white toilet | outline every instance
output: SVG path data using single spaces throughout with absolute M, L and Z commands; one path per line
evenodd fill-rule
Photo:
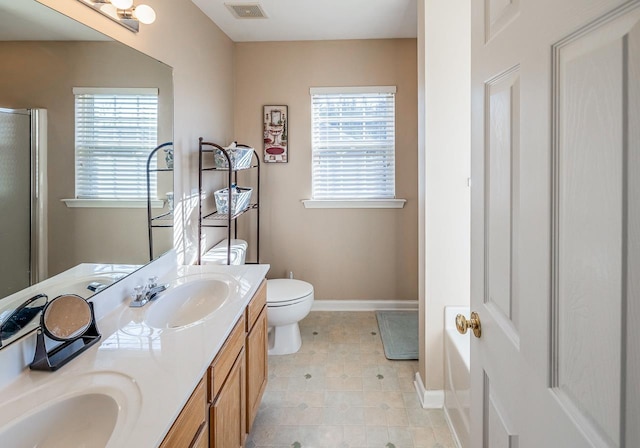
M 302 342 L 298 323 L 307 316 L 311 309 L 314 298 L 314 290 L 312 285 L 304 281 L 293 279 L 273 279 L 267 281 L 267 317 L 269 329 L 269 355 L 282 355 L 295 353 L 300 349 Z M 202 259 L 202 264 L 226 264 L 228 240 L 224 239 L 205 254 Z M 247 244 L 244 240 L 231 239 L 231 264 L 235 265 L 244 264 Z
M 282 355 L 295 353 L 300 349 L 302 342 L 298 323 L 309 314 L 314 300 L 314 290 L 312 285 L 304 281 L 293 279 L 273 279 L 267 281 L 267 317 L 269 329 L 269 355 Z

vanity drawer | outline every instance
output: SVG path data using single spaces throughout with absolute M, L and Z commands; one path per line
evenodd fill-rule
M 247 324 L 246 328 L 247 332 L 251 329 L 260 315 L 262 310 L 266 304 L 267 281 L 264 279 L 246 309 L 247 320 Z
M 244 347 L 245 333 L 245 318 L 243 314 L 238 321 L 213 362 L 209 370 L 209 390 L 208 399 L 211 403 L 222 387 L 227 376 L 231 370 L 238 355 Z
M 204 379 L 199 383 L 160 446 L 160 448 L 187 448 L 191 446 L 196 435 L 206 421 L 206 410 L 207 406 L 206 397 L 206 387 Z

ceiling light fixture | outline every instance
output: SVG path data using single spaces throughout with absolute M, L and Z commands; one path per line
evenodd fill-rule
M 150 24 L 156 20 L 156 14 L 152 7 L 145 4 L 134 5 L 133 0 L 77 0 L 106 16 L 130 30 L 134 32 L 139 32 L 139 23 Z

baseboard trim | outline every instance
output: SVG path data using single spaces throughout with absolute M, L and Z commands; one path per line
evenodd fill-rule
M 312 311 L 370 311 L 393 310 L 418 310 L 418 301 L 404 300 L 323 300 L 314 300 L 312 308 Z
M 415 386 L 419 401 L 424 409 L 442 409 L 444 406 L 444 390 L 426 390 L 426 389 L 418 371 L 415 375 L 414 386 Z

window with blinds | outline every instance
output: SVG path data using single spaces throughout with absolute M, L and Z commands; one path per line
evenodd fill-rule
M 146 172 L 146 164 L 149 153 L 157 146 L 158 108 L 158 90 L 154 88 L 113 89 L 109 88 L 74 88 L 75 102 L 75 169 L 76 199 L 147 199 Z M 156 196 L 157 186 L 156 172 L 152 172 L 151 181 L 152 198 Z M 152 169 L 156 168 L 156 161 L 152 160 Z
M 395 86 L 382 87 L 310 88 L 312 107 L 312 189 L 313 199 L 319 200 L 362 199 L 391 199 L 395 197 Z

